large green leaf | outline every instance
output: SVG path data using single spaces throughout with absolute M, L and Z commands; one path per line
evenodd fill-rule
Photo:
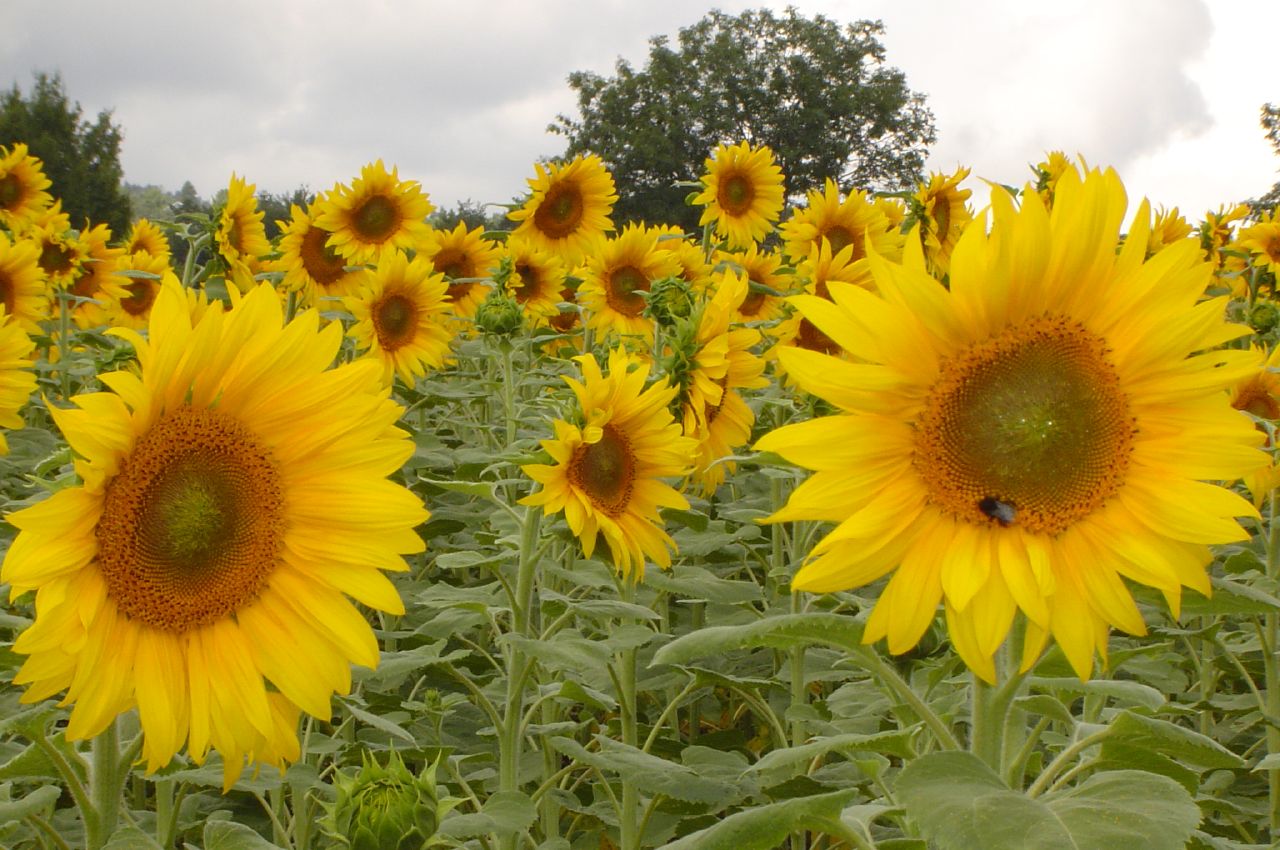
M 841 812 L 859 793 L 855 790 L 842 790 L 825 794 L 789 799 L 739 812 L 704 830 L 691 834 L 664 846 L 661 850 L 772 850 L 784 842 L 790 833 L 807 829 L 838 834 L 846 828 L 840 821 Z
M 500 791 L 487 798 L 481 812 L 455 815 L 446 818 L 441 822 L 439 831 L 442 836 L 459 840 L 478 837 L 486 834 L 515 835 L 528 828 L 536 818 L 536 808 L 531 798 L 520 792 Z
M 822 738 L 802 745 L 773 750 L 765 755 L 749 769 L 756 771 L 763 771 L 794 766 L 811 762 L 816 758 L 831 753 L 849 753 L 861 751 L 881 752 L 906 759 L 915 755 L 911 740 L 917 726 L 907 730 L 870 734 L 843 734 Z
M 32 814 L 38 813 L 58 800 L 61 794 L 60 787 L 48 785 L 24 794 L 20 799 L 9 801 L 0 801 L 0 824 L 24 818 Z
M 1009 789 L 988 766 L 971 753 L 939 752 L 915 760 L 902 771 L 895 786 L 898 798 L 925 835 L 943 850 L 1182 850 L 1200 819 L 1200 811 L 1184 788 L 1167 777 L 1138 771 L 1118 771 L 1096 774 L 1076 788 L 1036 800 Z
M 1128 711 L 1121 711 L 1110 724 L 1111 734 L 1103 745 L 1103 756 L 1108 755 L 1108 744 L 1115 742 L 1150 750 L 1169 756 L 1177 761 L 1206 769 L 1231 769 L 1243 767 L 1245 763 L 1243 759 L 1207 736 L 1165 720 L 1141 715 Z
M 602 736 L 597 736 L 599 749 L 592 752 L 570 738 L 552 738 L 551 743 L 556 750 L 582 763 L 590 765 L 606 773 L 624 776 L 633 782 L 642 793 L 654 796 L 660 795 L 690 803 L 713 804 L 725 804 L 738 795 L 736 786 L 727 782 L 701 775 L 686 765 L 672 762 Z
M 814 645 L 825 645 L 852 650 L 861 647 L 862 624 L 851 617 L 827 613 L 782 614 L 745 624 L 704 628 L 668 643 L 655 653 L 653 664 L 687 664 L 694 660 L 739 649 L 764 647 L 776 649 L 786 649 Z
M 210 820 L 205 826 L 203 833 L 204 850 L 280 850 L 279 845 L 270 842 L 247 826 L 229 821 L 217 820 Z
M 162 846 L 151 836 L 135 826 L 128 826 L 115 831 L 109 841 L 104 845 L 103 850 L 165 850 Z

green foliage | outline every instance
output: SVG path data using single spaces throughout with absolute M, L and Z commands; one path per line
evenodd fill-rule
M 487 231 L 504 231 L 512 229 L 512 222 L 507 219 L 504 211 L 495 211 L 492 206 L 468 198 L 458 202 L 454 207 L 442 208 L 433 211 L 427 219 L 433 228 L 441 230 L 451 230 L 461 223 L 465 223 L 468 231 L 481 226 Z
M 1260 109 L 1260 124 L 1265 132 L 1265 136 L 1280 157 L 1280 106 L 1265 102 Z M 1250 202 L 1250 206 L 1257 212 L 1276 209 L 1280 204 L 1280 181 L 1277 181 L 1266 194 L 1259 198 Z
M 789 7 L 780 17 L 768 10 L 749 10 L 735 16 L 717 10 L 680 31 L 675 46 L 663 35 L 651 39 L 648 61 L 640 70 L 619 59 L 612 78 L 585 71 L 570 74 L 569 85 L 576 92 L 580 119 L 562 115 L 548 129 L 567 138 L 566 158 L 587 151 L 598 153 L 614 175 L 620 197 L 613 216 L 619 224 L 630 220 L 661 221 L 696 227 L 698 213 L 683 204 L 687 190 L 674 184 L 698 179 L 708 156 L 718 143 L 743 141 L 771 146 L 787 180 L 787 192 L 794 197 L 834 176 L 847 185 L 892 189 L 908 187 L 921 173 L 928 145 L 935 140 L 933 118 L 921 95 L 908 89 L 903 72 L 885 64 L 881 23 L 861 21 L 843 26 L 819 14 L 810 20 Z
M 123 135 L 120 127 L 111 122 L 111 112 L 105 109 L 92 124 L 84 120 L 80 104 L 70 102 L 60 75 L 37 73 L 30 94 L 25 97 L 17 84 L 0 98 L 0 145 L 9 146 L 17 142 L 27 143 L 31 153 L 42 160 L 45 174 L 52 183 L 50 193 L 61 199 L 74 227 L 82 227 L 86 218 L 95 223 L 107 223 L 116 234 L 124 234 L 131 220 L 130 200 L 122 185 L 123 170 L 119 158 Z

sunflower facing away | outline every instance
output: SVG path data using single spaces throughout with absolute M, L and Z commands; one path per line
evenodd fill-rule
M 36 387 L 36 382 L 31 354 L 34 348 L 34 343 L 19 324 L 8 317 L 0 305 L 0 427 L 7 429 L 19 429 L 25 426 L 20 414 Z M 5 435 L 0 431 L 0 454 L 7 454 L 9 450 Z
M 542 488 L 520 500 L 523 505 L 542 506 L 546 515 L 562 511 L 572 532 L 580 539 L 587 558 L 593 554 L 598 534 L 604 537 L 620 574 L 637 580 L 643 576 L 646 557 L 665 568 L 670 566 L 674 542 L 662 528 L 658 512 L 661 507 L 688 508 L 686 498 L 660 479 L 683 476 L 694 463 L 695 442 L 682 435 L 668 408 L 677 390 L 664 378 L 645 390 L 649 368 L 618 348 L 610 353 L 608 375 L 603 375 L 593 355 L 574 358 L 582 365 L 583 382 L 564 377 L 578 399 L 580 418 L 576 424 L 557 419 L 554 439 L 541 441 L 555 463 L 527 465 L 521 469 Z
M 53 184 L 44 174 L 42 161 L 31 155 L 26 144 L 17 142 L 10 150 L 0 146 L 0 224 L 20 233 L 32 222 L 38 214 L 49 207 L 54 202 L 52 197 L 46 190 Z
M 693 204 L 705 206 L 699 225 L 714 223 L 716 235 L 727 240 L 731 248 L 744 248 L 761 240 L 771 231 L 783 208 L 784 194 L 782 171 L 775 163 L 771 149 L 766 146 L 752 148 L 745 141 L 735 145 L 720 144 L 705 164 L 707 171 L 700 179 L 705 189 L 693 199 Z
M 1170 246 L 1144 262 L 1150 217 L 1145 201 L 1119 251 L 1115 248 L 1125 206 L 1124 187 L 1113 171 L 1080 174 L 1073 169 L 1059 177 L 1051 214 L 1039 200 L 1016 206 L 1004 190 L 993 189 L 991 233 L 977 223 L 966 230 L 952 256 L 949 291 L 933 281 L 916 254 L 906 266 L 871 257 L 877 293 L 833 281 L 830 302 L 810 295 L 792 299 L 802 314 L 861 362 L 852 362 L 796 347 L 778 353 L 800 387 L 833 403 L 841 413 L 776 429 L 755 445 L 815 471 L 772 519 L 836 522 L 792 581 L 796 589 L 820 592 L 859 587 L 892 573 L 865 627 L 867 642 L 885 638 L 893 654 L 915 646 L 942 602 L 952 643 L 965 662 L 983 679 L 996 679 L 993 657 L 1020 610 L 1025 620 L 1024 669 L 1029 668 L 1052 636 L 1082 679 L 1091 673 L 1095 651 L 1105 658 L 1109 626 L 1140 635 L 1146 628 L 1124 579 L 1160 589 L 1176 617 L 1183 586 L 1208 594 L 1208 545 L 1248 539 L 1234 517 L 1257 515 L 1250 503 L 1208 480 L 1235 480 L 1265 464 L 1261 435 L 1247 418 L 1231 408 L 1225 390 L 1257 369 L 1260 357 L 1249 351 L 1211 349 L 1250 330 L 1224 321 L 1225 297 L 1200 302 L 1210 271 L 1191 239 Z
M 531 195 L 521 208 L 508 213 L 509 218 L 520 223 L 514 233 L 559 256 L 569 265 L 579 262 L 589 249 L 593 240 L 614 228 L 609 216 L 617 199 L 614 181 L 598 155 L 577 156 L 567 164 L 552 161 L 546 169 L 541 163 L 535 164 L 537 176 L 528 180 Z
M 410 387 L 430 368 L 440 369 L 449 357 L 453 333 L 446 321 L 449 314 L 444 277 L 423 257 L 408 259 L 404 253 L 397 251 L 382 256 L 374 270 L 367 272 L 359 293 L 343 300 L 356 321 L 348 333 L 356 342 L 357 350 L 366 352 L 365 356 L 383 364 L 385 383 L 390 384 L 395 373 Z
M 387 612 L 404 612 L 398 593 L 381 571 L 408 569 L 401 555 L 424 549 L 414 527 L 428 516 L 417 496 L 386 478 L 410 456 L 413 445 L 395 425 L 402 409 L 388 398 L 378 365 L 365 360 L 329 369 L 343 338 L 339 324 L 318 329 L 318 316 L 309 310 L 285 326 L 277 297 L 266 284 L 253 289 L 230 313 L 211 308 L 193 328 L 182 288 L 169 284 L 158 295 L 147 338 L 122 330 L 136 348 L 140 369 L 99 376 L 112 391 L 78 395 L 73 408 L 49 410 L 76 454 L 81 483 L 7 517 L 19 529 L 0 570 L 14 598 L 35 589 L 36 621 L 15 639 L 13 650 L 28 657 L 14 679 L 28 704 L 64 692 L 62 704 L 72 706 L 65 736 L 74 740 L 95 736 L 122 712 L 137 707 L 145 737 L 142 756 L 151 772 L 165 765 L 184 744 L 197 764 L 215 747 L 223 756 L 225 786 L 233 784 L 247 760 L 280 763 L 298 754 L 295 727 L 298 708 L 328 721 L 332 694 L 349 691 L 351 662 L 373 667 L 380 657 L 374 633 L 347 596 Z
M 333 233 L 328 244 L 351 264 L 375 262 L 379 254 L 388 249 L 414 250 L 429 231 L 424 219 L 435 209 L 417 181 L 401 180 L 395 167 L 388 174 L 382 160 L 363 166 L 359 178 L 349 187 L 338 185 L 317 205 L 315 224 Z
M 215 239 L 218 252 L 225 261 L 231 272 L 227 278 L 236 280 L 243 290 L 251 283 L 257 260 L 271 250 L 263 222 L 264 213 L 259 210 L 255 193 L 256 186 L 233 174 L 230 180 L 227 197 L 219 216 Z

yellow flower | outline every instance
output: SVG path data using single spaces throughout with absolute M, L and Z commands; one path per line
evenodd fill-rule
M 1232 207 L 1222 206 L 1216 211 L 1207 212 L 1199 230 L 1200 240 L 1206 259 L 1212 263 L 1217 270 L 1223 268 L 1226 259 L 1221 251 L 1233 241 L 1234 224 L 1248 217 L 1250 209 L 1247 205 L 1238 204 Z
M 680 267 L 675 276 L 688 283 L 692 292 L 698 295 L 703 295 L 711 289 L 713 284 L 713 269 L 701 245 L 696 241 L 685 235 L 679 227 L 668 225 L 660 225 L 652 228 L 658 237 L 658 247 L 672 254 Z
M 8 517 L 19 530 L 0 571 L 14 598 L 35 589 L 36 618 L 11 647 L 28 657 L 14 679 L 28 704 L 66 691 L 61 703 L 72 706 L 65 734 L 72 741 L 98 735 L 118 714 L 136 706 L 145 736 L 142 755 L 150 772 L 164 766 L 183 745 L 198 764 L 216 747 L 224 759 L 224 785 L 231 787 L 247 760 L 277 763 L 297 757 L 296 707 L 328 721 L 332 695 L 350 690 L 350 663 L 377 665 L 378 644 L 365 618 L 345 596 L 392 613 L 404 612 L 398 593 L 380 570 L 405 570 L 402 554 L 423 551 L 414 529 L 427 515 L 418 497 L 386 478 L 412 454 L 412 444 L 395 424 L 403 409 L 389 399 L 376 363 L 356 362 L 329 369 L 341 345 L 341 326 L 320 328 L 313 310 L 284 325 L 277 295 L 266 285 L 254 289 L 230 312 L 212 308 L 192 327 L 184 292 L 172 282 L 163 286 L 146 335 L 120 331 L 136 347 L 139 370 L 100 375 L 111 391 L 75 396 L 75 408 L 50 410 L 76 455 L 82 483 Z
M 943 602 L 952 643 L 968 665 L 987 681 L 996 678 L 993 657 L 1020 609 L 1027 623 L 1023 668 L 1033 664 L 1051 635 L 1081 678 L 1090 675 L 1095 651 L 1105 656 L 1109 626 L 1142 635 L 1146 627 L 1123 579 L 1158 588 L 1177 615 L 1183 586 L 1209 593 L 1207 545 L 1249 539 L 1234 517 L 1257 515 L 1250 503 L 1212 481 L 1233 480 L 1264 465 L 1260 433 L 1227 403 L 1226 389 L 1258 368 L 1256 353 L 1213 349 L 1250 331 L 1223 321 L 1226 298 L 1199 301 L 1211 271 L 1192 240 L 1168 246 L 1153 262 L 1144 261 L 1150 216 L 1144 202 L 1120 251 L 1116 246 L 1125 204 L 1124 188 L 1114 172 L 1064 173 L 1056 186 L 1052 214 L 1038 201 L 1015 206 L 1008 192 L 993 189 L 991 232 L 979 220 L 968 228 L 953 253 L 949 289 L 939 286 L 916 261 L 904 266 L 871 257 L 877 291 L 831 282 L 833 303 L 810 295 L 793 298 L 798 310 L 860 362 L 791 347 L 779 355 L 800 387 L 833 403 L 841 413 L 777 429 L 755 445 L 816 471 L 772 519 L 836 521 L 792 582 L 796 590 L 830 591 L 862 586 L 892 573 L 865 627 L 865 640 L 887 639 L 891 653 L 914 647 Z
M 1261 220 L 1240 230 L 1235 242 L 1240 249 L 1247 251 L 1253 256 L 1255 267 L 1270 271 L 1274 275 L 1280 275 L 1280 221 L 1272 215 L 1264 215 Z
M 345 304 L 356 320 L 349 333 L 365 356 L 381 363 L 385 382 L 389 385 L 395 373 L 410 387 L 430 368 L 441 368 L 448 358 L 452 334 L 445 321 L 448 314 L 445 280 L 424 257 L 415 257 L 411 262 L 403 252 L 383 253 L 374 270 L 367 273 L 358 295 L 345 298 Z
M 852 261 L 866 257 L 866 241 L 870 239 L 874 250 L 882 256 L 897 259 L 901 257 L 903 237 L 885 214 L 885 209 L 864 191 L 854 191 L 842 200 L 835 182 L 827 179 L 823 191 L 811 190 L 807 196 L 807 206 L 797 210 L 780 228 L 785 254 L 794 262 L 801 262 L 809 257 L 812 249 L 824 242 L 830 243 L 831 254 L 839 254 L 846 246 L 852 249 Z
M 50 226 L 35 225 L 25 235 L 35 243 L 38 251 L 38 264 L 49 287 L 53 289 L 69 289 L 81 274 L 83 261 L 88 257 L 88 245 L 72 231 L 58 226 L 61 222 L 60 218 Z
M 498 263 L 502 250 L 497 243 L 483 238 L 484 228 L 480 226 L 468 231 L 465 222 L 459 222 L 452 231 L 432 230 L 419 253 L 431 261 L 435 269 L 449 280 L 448 293 L 451 312 L 457 317 L 467 319 L 474 317 L 477 306 L 488 295 L 490 287 L 479 279 L 489 277 Z
M 286 291 L 299 292 L 304 305 L 317 307 L 322 310 L 335 308 L 333 303 L 321 303 L 319 299 L 332 299 L 355 294 L 362 274 L 357 271 L 348 271 L 346 261 L 330 243 L 330 232 L 317 224 L 311 212 L 292 204 L 290 220 L 282 232 L 279 245 L 280 257 L 273 265 L 274 270 L 284 272 L 283 285 Z
M 1190 236 L 1192 231 L 1191 226 L 1179 212 L 1178 208 L 1174 206 L 1171 210 L 1159 209 L 1155 214 L 1147 245 L 1147 258 L 1153 256 L 1165 247 Z
M 126 254 L 144 252 L 169 259 L 171 255 L 171 249 L 167 238 L 162 229 L 146 218 L 140 218 L 134 221 L 122 247 Z
M 80 328 L 96 327 L 108 321 L 107 305 L 111 299 L 119 299 L 126 296 L 125 285 L 131 281 L 118 273 L 119 262 L 124 253 L 123 249 L 108 247 L 112 232 L 106 224 L 99 224 L 85 231 L 81 236 L 86 248 L 86 256 L 82 264 L 80 273 L 70 288 L 70 293 L 78 298 L 95 300 L 78 302 L 71 305 L 71 317 Z
M 39 214 L 53 203 L 53 198 L 46 190 L 53 184 L 44 174 L 42 161 L 31 155 L 26 144 L 17 142 L 10 150 L 0 146 L 0 224 L 21 233 Z
M 20 238 L 13 242 L 4 232 L 0 230 L 0 303 L 5 313 L 30 333 L 41 333 L 40 322 L 50 317 L 50 310 L 48 292 L 39 263 L 39 246 L 35 241 Z
M 583 272 L 583 281 L 578 291 L 578 301 L 587 312 L 587 325 L 603 334 L 614 333 L 625 336 L 653 337 L 653 321 L 643 314 L 647 303 L 644 295 L 655 281 L 665 277 L 675 277 L 680 271 L 678 260 L 672 253 L 660 247 L 658 232 L 641 225 L 628 225 L 615 238 L 600 240 L 587 258 Z
M 266 237 L 263 221 L 264 214 L 258 209 L 254 184 L 248 184 L 233 173 L 230 180 L 227 197 L 219 216 L 215 239 L 218 252 L 226 262 L 229 270 L 227 280 L 236 282 L 243 292 L 252 284 L 253 272 L 258 259 L 270 252 L 271 246 Z
M 854 261 L 851 247 L 847 246 L 833 256 L 830 242 L 824 240 L 821 247 L 814 246 L 808 258 L 797 267 L 797 278 L 803 282 L 804 292 L 830 301 L 830 284 L 835 281 L 874 289 L 869 262 L 865 257 Z M 774 333 L 778 341 L 765 355 L 766 359 L 775 361 L 780 374 L 785 376 L 785 370 L 778 358 L 778 354 L 784 347 L 798 347 L 825 354 L 847 357 L 841 346 L 801 313 L 794 313 L 780 323 Z
M 316 206 L 315 224 L 333 233 L 328 244 L 352 264 L 375 262 L 379 254 L 389 249 L 414 250 L 429 231 L 424 219 L 434 208 L 416 180 L 400 180 L 396 167 L 388 174 L 381 159 L 363 167 L 359 178 L 349 187 L 338 185 Z
M 0 305 L 0 427 L 8 429 L 19 429 L 25 426 L 20 412 L 26 405 L 36 385 L 31 354 L 34 348 L 34 343 L 19 324 L 9 317 Z M 0 454 L 8 454 L 9 448 L 5 435 L 0 431 Z
M 610 353 L 608 377 L 603 375 L 593 355 L 574 358 L 581 364 L 584 381 L 564 377 L 578 399 L 580 425 L 557 419 L 554 439 L 541 442 L 554 461 L 554 465 L 525 465 L 522 471 L 543 487 L 519 501 L 523 504 L 542 507 L 546 515 L 563 511 L 568 525 L 581 542 L 587 558 L 592 555 L 598 534 L 603 536 L 618 570 L 625 578 L 642 578 L 646 557 L 664 568 L 671 565 L 670 551 L 676 546 L 661 526 L 659 507 L 688 508 L 688 503 L 680 493 L 659 479 L 685 475 L 693 463 L 694 441 L 682 435 L 668 408 L 677 390 L 663 378 L 645 390 L 648 368 L 620 349 Z
M 522 207 L 509 213 L 508 218 L 521 223 L 514 232 L 517 236 L 531 241 L 539 248 L 560 256 L 569 266 L 579 262 L 589 250 L 593 241 L 614 228 L 609 216 L 617 199 L 614 181 L 598 155 L 578 155 L 568 165 L 553 161 L 546 169 L 541 163 L 535 165 L 537 176 L 528 180 L 531 194 Z
M 540 249 L 533 242 L 512 236 L 506 243 L 506 257 L 501 261 L 509 266 L 510 273 L 505 282 L 505 291 L 519 303 L 531 326 L 535 327 L 547 324 L 550 319 L 558 314 L 567 272 L 560 258 L 551 252 Z
M 1064 152 L 1058 151 L 1051 151 L 1045 159 L 1031 168 L 1036 180 L 1035 190 L 1047 208 L 1052 208 L 1057 184 L 1063 175 L 1069 171 L 1077 171 L 1076 166 Z
M 118 294 L 105 307 L 105 319 L 111 326 L 139 330 L 149 327 L 151 319 L 151 312 L 164 283 L 180 285 L 167 259 L 143 252 L 118 259 L 117 269 L 125 281 Z M 148 276 L 129 276 L 128 272 L 141 272 Z
M 715 258 L 721 270 L 715 276 L 717 280 L 730 272 L 741 272 L 747 276 L 748 282 L 781 294 L 771 294 L 763 290 L 749 289 L 748 293 L 737 309 L 733 321 L 738 322 L 771 322 L 783 316 L 784 295 L 793 283 L 791 276 L 780 273 L 781 259 L 775 252 L 759 250 L 753 243 L 747 250 L 736 252 L 717 252 Z
M 699 225 L 714 223 L 716 235 L 727 240 L 730 248 L 745 248 L 761 240 L 772 230 L 780 215 L 784 201 L 783 175 L 768 146 L 751 147 L 745 141 L 735 145 L 721 144 L 705 162 L 707 172 L 700 179 L 705 189 L 692 200 L 694 204 L 705 206 Z
M 953 175 L 932 174 L 928 182 L 920 186 L 912 199 L 926 258 L 934 272 L 940 278 L 946 275 L 949 269 L 951 255 L 961 234 L 974 216 L 966 203 L 972 192 L 967 189 L 960 189 L 959 185 L 969 174 L 969 168 L 960 168 Z

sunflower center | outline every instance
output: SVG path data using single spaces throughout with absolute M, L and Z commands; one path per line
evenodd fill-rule
M 304 234 L 299 251 L 299 255 L 303 266 L 308 275 L 320 286 L 331 286 L 345 275 L 345 261 L 328 243 L 330 232 L 319 227 L 311 226 Z
M 641 293 L 649 291 L 651 283 L 648 277 L 639 269 L 631 265 L 624 265 L 612 271 L 606 286 L 606 300 L 610 307 L 619 313 L 633 318 L 641 315 L 646 305 L 646 300 Z
M 796 344 L 802 348 L 831 355 L 841 352 L 841 347 L 827 335 L 820 330 L 807 319 L 801 318 L 796 335 Z
M 524 304 L 538 294 L 540 286 L 540 277 L 539 270 L 529 263 L 519 263 L 514 266 L 514 271 L 519 277 L 519 282 L 513 287 L 512 292 L 518 303 Z
M 466 255 L 457 249 L 447 248 L 437 253 L 432 259 L 433 267 L 439 272 L 450 278 L 469 277 L 476 276 L 471 274 Z
M 391 199 L 383 195 L 373 195 L 363 202 L 356 210 L 352 218 L 353 227 L 364 240 L 374 242 L 382 242 L 389 238 L 399 225 L 398 207 Z
M 721 399 L 719 403 L 713 405 L 709 403 L 704 403 L 704 417 L 708 427 L 715 421 L 720 414 L 729 391 L 728 386 L 728 376 L 715 380 L 715 383 L 722 389 Z
M 242 243 L 243 238 L 240 220 L 237 218 L 232 218 L 231 225 L 228 230 L 227 241 L 230 248 L 238 254 L 243 253 Z
M 940 197 L 935 200 L 933 212 L 933 217 L 936 224 L 938 238 L 944 238 L 950 230 L 951 214 L 951 210 L 950 203 L 944 198 Z
M 721 181 L 717 196 L 717 200 L 722 210 L 731 215 L 741 215 L 750 210 L 755 193 L 752 183 L 746 176 L 739 174 L 733 174 Z
M 749 288 L 747 294 L 738 309 L 739 314 L 746 319 L 750 320 L 761 312 L 765 306 L 766 302 L 766 293 L 755 289 Z
M 283 537 L 282 487 L 277 467 L 269 452 L 234 418 L 218 410 L 183 407 L 162 417 L 141 437 L 115 477 L 106 486 L 102 516 L 96 530 L 99 547 L 98 562 L 111 597 L 126 616 L 156 628 L 179 633 L 220 620 L 252 601 L 263 590 L 278 560 Z
M 913 465 L 928 485 L 930 500 L 955 518 L 978 524 L 1018 524 L 1035 534 L 1057 535 L 1098 508 L 1121 487 L 1131 457 L 1136 424 L 1103 340 L 1072 319 L 1047 314 L 1011 328 L 962 352 L 945 365 L 917 423 Z
M 1232 403 L 1233 407 L 1247 412 L 1258 417 L 1268 419 L 1280 419 L 1280 402 L 1268 392 L 1265 387 L 1256 382 L 1247 386 Z
M 833 256 L 837 254 L 846 247 L 853 245 L 852 260 L 860 259 L 863 254 L 856 242 L 855 234 L 843 225 L 835 225 L 822 234 L 830 243 L 830 249 Z
M 43 244 L 38 263 L 42 270 L 48 275 L 53 276 L 66 274 L 70 272 L 73 266 L 73 252 L 57 241 L 47 239 Z
M 125 285 L 125 289 L 129 294 L 125 297 L 120 299 L 120 307 L 131 316 L 141 316 L 149 310 L 155 299 L 158 290 L 149 281 L 141 280 Z
M 0 209 L 9 209 L 17 206 L 22 194 L 22 187 L 17 176 L 11 173 L 0 178 Z
M 595 508 L 614 518 L 625 512 L 630 502 L 635 480 L 635 458 L 627 438 L 611 424 L 606 424 L 600 441 L 593 444 L 583 444 L 577 447 L 569 463 L 568 477 L 573 485 L 587 494 Z
M 394 350 L 408 343 L 413 337 L 417 322 L 418 310 L 411 298 L 395 292 L 379 301 L 373 311 L 375 329 L 382 348 L 389 351 Z
M 6 314 L 12 316 L 16 306 L 17 292 L 17 288 L 13 280 L 2 270 L 0 270 L 0 303 L 3 303 Z
M 577 230 L 584 216 L 584 206 L 581 194 L 574 186 L 558 185 L 549 189 L 534 214 L 534 221 L 536 228 L 550 238 L 557 239 L 569 236 Z

